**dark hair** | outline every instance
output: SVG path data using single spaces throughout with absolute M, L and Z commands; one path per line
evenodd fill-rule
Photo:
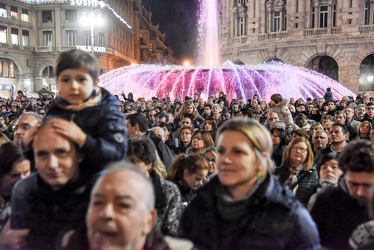
M 98 79 L 99 75 L 99 66 L 95 58 L 90 54 L 84 51 L 76 49 L 72 49 L 72 50 L 65 51 L 60 54 L 56 62 L 55 70 L 55 74 L 57 78 L 61 73 L 63 71 L 67 69 L 78 69 L 81 67 L 83 67 L 87 69 L 89 74 L 95 83 Z
M 346 126 L 342 125 L 343 124 L 334 123 L 333 122 L 332 127 L 334 126 L 338 126 L 341 127 L 341 130 L 343 134 L 348 134 L 349 132 Z
M 243 108 L 239 110 L 241 111 L 239 112 L 242 112 L 243 116 L 250 117 L 248 118 L 253 118 L 253 113 L 251 109 L 249 108 Z
M 145 118 L 143 114 L 137 113 L 133 113 L 135 114 L 130 114 L 126 116 L 126 120 L 129 120 L 132 127 L 136 125 L 140 126 L 139 127 L 139 130 L 144 133 L 145 132 L 147 132 L 148 128 L 148 122 L 147 118 Z
M 8 142 L 0 146 L 0 179 L 11 172 L 13 166 L 18 163 L 22 161 L 27 159 L 23 154 L 21 150 L 15 144 L 11 142 Z
M 280 139 L 280 146 L 287 145 L 287 138 L 288 140 L 287 135 L 288 135 L 285 129 L 281 128 L 272 128 L 270 132 L 271 132 L 271 136 L 274 133 L 276 133 Z
M 317 163 L 317 169 L 319 173 L 320 170 L 322 165 L 331 160 L 338 160 L 338 155 L 336 153 L 330 152 L 331 153 L 323 154 L 322 156 Z
M 367 172 L 374 173 L 374 143 L 368 140 L 357 139 L 359 140 L 354 140 L 346 145 L 343 150 L 340 154 L 338 159 L 339 169 L 340 167 L 344 174 L 348 171 L 355 172 Z
M 274 94 L 269 98 L 272 98 L 270 99 L 276 103 L 276 104 L 280 103 L 283 99 L 281 95 L 279 94 Z
M 152 164 L 152 168 L 156 159 L 156 149 L 154 144 L 151 139 L 145 136 L 131 136 L 128 140 L 128 142 L 127 157 L 131 156 L 135 156 L 146 164 Z

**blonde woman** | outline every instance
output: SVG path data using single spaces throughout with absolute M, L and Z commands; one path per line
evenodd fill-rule
M 309 142 L 307 138 L 303 137 L 297 137 L 290 142 L 284 152 L 282 166 L 278 167 L 274 170 L 274 174 L 278 179 L 281 184 L 287 187 L 294 192 L 295 196 L 300 202 L 306 206 L 310 198 L 317 190 L 319 184 L 319 180 L 317 171 L 313 164 L 314 158 L 313 152 Z
M 198 192 L 197 196 L 186 209 L 183 214 L 180 227 L 180 236 L 191 240 L 197 249 L 316 249 L 320 249 L 317 229 L 308 212 L 300 203 L 296 201 L 291 192 L 283 188 L 274 178 L 271 174 L 272 162 L 271 158 L 272 146 L 270 135 L 266 128 L 256 121 L 243 118 L 233 118 L 222 125 L 218 133 L 217 140 L 218 155 L 216 161 L 218 174 Z

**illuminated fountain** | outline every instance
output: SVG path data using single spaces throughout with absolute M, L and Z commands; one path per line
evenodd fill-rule
M 155 96 L 161 99 L 169 96 L 172 100 L 176 97 L 192 96 L 196 93 L 202 97 L 207 98 L 213 91 L 217 95 L 221 91 L 227 94 L 229 101 L 234 98 L 252 99 L 253 95 L 258 95 L 259 99 L 269 101 L 272 94 L 278 93 L 287 98 L 293 97 L 312 98 L 323 96 L 327 87 L 331 87 L 334 97 L 339 99 L 346 95 L 354 97 L 353 93 L 337 82 L 326 76 L 305 68 L 282 64 L 238 65 L 230 61 L 224 62 L 221 67 L 219 61 L 217 17 L 217 2 L 210 0 L 202 0 L 201 4 L 202 8 L 198 29 L 201 37 L 199 36 L 200 50 L 205 52 L 203 57 L 199 59 L 202 66 L 195 67 L 144 65 L 128 66 L 111 71 L 100 77 L 100 86 L 104 87 L 114 94 L 127 93 L 132 92 L 136 98 L 141 97 L 148 99 Z

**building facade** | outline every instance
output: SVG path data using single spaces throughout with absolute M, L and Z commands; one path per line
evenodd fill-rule
M 143 63 L 174 64 L 173 51 L 164 44 L 164 35 L 158 30 L 158 26 L 151 23 L 151 14 L 144 7 L 141 0 L 108 0 L 102 1 L 92 0 L 0 0 L 0 96 L 9 97 L 12 91 L 22 90 L 27 93 L 37 91 L 42 88 L 46 88 L 52 92 L 56 92 L 53 68 L 55 62 L 60 52 L 74 48 L 78 48 L 93 53 L 100 65 L 100 73 L 103 74 L 113 69 L 133 64 Z
M 240 61 L 249 64 L 258 64 L 273 61 L 281 61 L 285 63 L 308 68 L 322 73 L 336 80 L 355 93 L 366 91 L 374 91 L 374 0 L 220 0 L 220 43 L 221 55 L 224 60 Z

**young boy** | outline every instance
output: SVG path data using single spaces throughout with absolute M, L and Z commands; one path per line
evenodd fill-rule
M 110 162 L 124 159 L 127 151 L 126 128 L 124 117 L 118 108 L 117 100 L 106 90 L 97 86 L 99 79 L 98 64 L 94 57 L 84 51 L 73 49 L 60 54 L 55 67 L 55 74 L 57 82 L 58 96 L 49 109 L 46 115 L 49 116 L 53 115 L 62 118 L 52 122 L 56 131 L 76 143 L 85 156 L 81 166 L 92 173 L 99 171 Z

